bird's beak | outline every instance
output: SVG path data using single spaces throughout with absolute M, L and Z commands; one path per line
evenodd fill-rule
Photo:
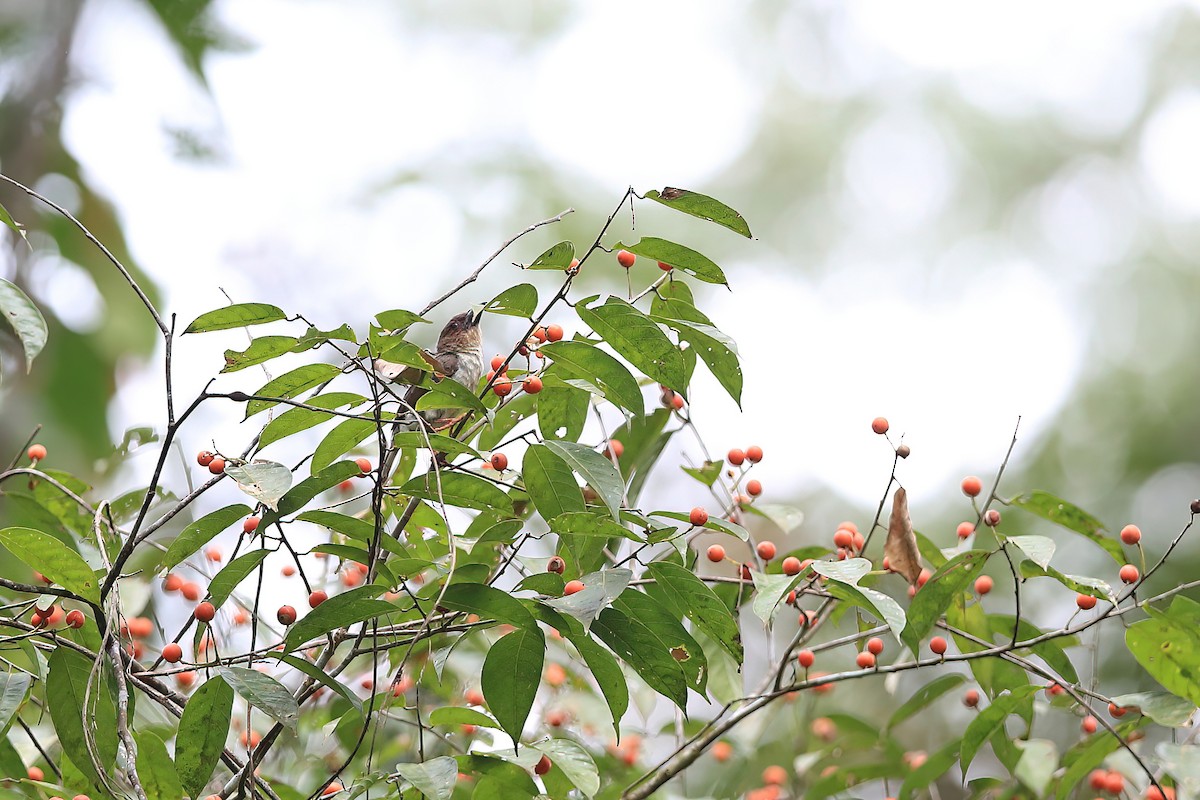
M 486 304 L 477 304 L 468 309 L 469 319 L 472 327 L 479 325 L 482 320 L 483 315 L 486 308 Z

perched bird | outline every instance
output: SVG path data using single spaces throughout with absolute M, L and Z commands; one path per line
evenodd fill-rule
M 462 312 L 449 320 L 441 332 L 434 352 L 425 356 L 438 374 L 461 384 L 474 393 L 485 371 L 480 326 L 483 310 Z M 415 408 L 417 401 L 430 389 L 416 384 L 419 372 L 403 365 L 376 359 L 374 365 L 375 371 L 387 379 L 414 382 L 404 397 L 405 406 Z M 425 409 L 419 412 L 424 421 L 433 427 L 456 416 L 455 409 Z M 405 407 L 397 421 L 397 428 L 410 427 L 415 421 Z

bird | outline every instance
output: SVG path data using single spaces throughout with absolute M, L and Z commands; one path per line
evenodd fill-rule
M 453 316 L 442 329 L 434 352 L 424 354 L 436 373 L 433 380 L 452 379 L 474 392 L 485 371 L 481 331 L 482 309 L 472 309 Z M 411 412 L 420 398 L 430 390 L 416 382 L 420 372 L 401 364 L 397 364 L 377 358 L 374 362 L 375 371 L 387 379 L 413 383 L 405 394 L 403 409 L 398 416 L 396 428 L 411 427 L 416 421 Z M 432 428 L 456 417 L 455 409 L 435 408 L 418 411 L 420 418 Z

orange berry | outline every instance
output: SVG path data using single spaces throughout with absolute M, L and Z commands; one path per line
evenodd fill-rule
M 745 449 L 745 454 L 747 459 L 753 463 L 757 463 L 763 459 L 763 449 L 759 446 L 753 445 Z
M 976 579 L 974 584 L 975 592 L 980 595 L 986 595 L 994 588 L 994 581 L 990 576 L 984 575 Z
M 565 681 L 567 676 L 565 670 L 562 665 L 552 661 L 545 669 L 544 676 L 546 683 L 553 687 L 560 687 Z
M 947 640 L 940 636 L 935 636 L 930 640 L 929 645 L 930 650 L 935 654 L 942 655 L 947 651 L 948 645 Z
M 1046 687 L 1046 694 L 1049 699 L 1065 693 L 1066 689 L 1060 684 L 1056 682 L 1053 682 Z
M 753 497 L 756 497 L 762 494 L 762 486 L 761 482 L 755 479 L 749 480 L 746 485 L 746 490 L 749 495 Z
M 759 557 L 764 561 L 770 561 L 776 556 L 777 552 L 775 544 L 769 541 L 762 541 L 756 547 L 756 551 Z
M 548 756 L 543 754 L 535 766 L 534 769 L 535 774 L 540 776 L 548 773 L 552 767 L 552 761 Z
M 672 395 L 670 403 L 672 408 L 677 411 L 681 411 L 685 407 L 685 402 L 683 398 L 680 394 L 676 393 Z
M 694 526 L 702 526 L 707 523 L 709 516 L 706 510 L 701 507 L 694 507 L 689 514 L 689 521 Z
M 176 682 L 180 687 L 185 689 L 190 687 L 195 684 L 196 676 L 194 672 L 186 672 L 178 673 L 175 677 Z
M 732 756 L 733 750 L 732 746 L 727 741 L 718 741 L 713 744 L 711 750 L 712 755 L 715 760 L 721 763 L 725 762 Z
M 735 466 L 741 466 L 745 460 L 745 454 L 741 449 L 735 448 L 729 451 L 727 455 L 727 459 L 729 463 Z
M 551 342 L 556 342 L 562 340 L 564 333 L 563 328 L 557 324 L 550 324 L 546 329 L 547 339 Z
M 568 582 L 564 587 L 564 591 L 563 592 L 564 596 L 568 596 L 578 592 L 584 588 L 584 584 L 578 580 L 573 580 Z
M 322 790 L 322 795 L 325 796 L 331 795 L 342 791 L 342 786 L 339 782 L 335 781 Z
M 1140 530 L 1137 525 L 1130 524 L 1123 527 L 1120 533 L 1120 537 L 1123 542 L 1128 545 L 1135 545 L 1139 543 L 1142 535 Z
M 1078 607 L 1083 610 L 1089 610 L 1095 607 L 1097 603 L 1097 598 L 1093 596 L 1081 593 L 1079 593 L 1076 598 L 1076 602 Z
M 565 560 L 558 556 L 552 556 L 547 563 L 547 571 L 561 575 L 565 570 Z
M 812 666 L 815 660 L 815 654 L 810 650 L 801 650 L 797 655 L 797 660 L 802 668 L 807 669 Z
M 611 439 L 603 452 L 606 458 L 614 457 L 619 459 L 623 456 L 624 450 L 624 445 L 619 439 Z
M 964 693 L 963 700 L 964 705 L 970 708 L 974 708 L 978 706 L 980 699 L 980 694 L 978 690 L 974 689 L 969 689 Z
M 205 601 L 196 606 L 194 610 L 194 618 L 201 622 L 210 622 L 215 616 L 216 611 L 215 607 L 212 603 Z
M 146 638 L 154 634 L 154 623 L 149 619 L 145 617 L 135 617 L 128 620 L 128 628 L 131 636 L 135 638 Z
M 770 765 L 763 770 L 762 777 L 763 783 L 769 785 L 782 785 L 787 782 L 788 774 L 784 767 L 777 765 Z
M 341 573 L 341 581 L 343 585 L 348 588 L 353 588 L 359 585 L 363 582 L 363 575 L 354 568 L 353 570 L 346 570 Z
M 1107 772 L 1102 769 L 1095 769 L 1089 775 L 1089 784 L 1091 788 L 1097 791 L 1104 791 L 1107 783 Z
M 494 394 L 499 397 L 505 397 L 512 391 L 512 384 L 510 380 L 506 378 L 502 378 L 496 380 L 492 388 Z
M 1105 790 L 1113 794 L 1119 794 L 1124 791 L 1124 776 L 1120 773 L 1115 771 L 1111 771 L 1107 773 L 1105 785 Z
M 337 489 L 343 493 L 349 493 L 354 490 L 354 486 L 353 481 L 349 480 L 344 480 L 337 485 Z
M 289 605 L 282 605 L 277 612 L 277 620 L 284 625 L 291 625 L 297 620 L 297 613 L 295 608 Z
M 309 606 L 314 609 L 328 599 L 328 593 L 322 590 L 315 590 L 310 595 L 308 599 Z
M 865 537 L 859 532 L 855 531 L 853 534 L 853 550 L 861 552 L 865 546 Z
M 289 564 L 281 568 L 281 574 L 285 577 L 291 577 L 295 575 L 297 571 L 295 565 Z
M 1137 582 L 1140 576 L 1138 568 L 1130 563 L 1120 567 L 1119 576 L 1122 581 L 1127 584 L 1132 584 Z
M 363 475 L 369 474 L 373 468 L 371 461 L 365 457 L 361 457 L 354 460 Z
M 261 519 L 255 516 L 252 516 L 245 519 L 243 523 L 243 531 L 247 534 L 253 533 L 258 527 Z
M 871 426 L 874 433 L 882 435 L 882 434 L 886 434 L 890 427 L 887 419 L 883 417 L 876 417 L 872 422 Z
M 1081 721 L 1081 730 L 1086 734 L 1094 734 L 1098 728 L 1098 721 L 1094 716 L 1088 715 Z
M 781 568 L 784 574 L 789 575 L 794 575 L 799 574 L 802 570 L 802 566 L 800 560 L 793 556 L 789 556 L 782 561 Z
M 180 588 L 182 596 L 187 600 L 193 602 L 199 600 L 202 594 L 201 586 L 193 582 L 184 582 Z
M 44 780 L 44 772 L 39 767 L 31 766 L 27 770 L 27 775 L 30 780 L 36 781 L 40 781 Z
M 636 260 L 636 255 L 626 250 L 619 250 L 616 255 L 619 265 L 627 269 L 631 268 L 634 264 Z
M 853 546 L 853 534 L 851 531 L 844 529 L 840 529 L 835 532 L 833 539 L 834 544 L 836 547 L 847 548 Z
M 1157 787 L 1152 785 L 1146 788 L 1144 796 L 1145 800 L 1175 800 L 1175 790 L 1170 787 L 1165 787 L 1161 790 Z
M 215 475 L 223 474 L 227 462 L 222 458 L 216 457 L 207 465 L 210 472 Z
M 162 650 L 162 658 L 169 663 L 177 663 L 182 657 L 182 648 L 178 643 L 172 642 L 165 645 Z
M 556 728 L 562 727 L 567 722 L 567 716 L 566 712 L 560 709 L 552 709 L 546 712 L 545 721 L 550 726 Z
M 872 655 L 880 655 L 884 649 L 884 643 L 882 639 L 877 637 L 873 637 L 867 641 L 867 649 Z
M 875 655 L 869 652 L 859 652 L 856 657 L 856 663 L 858 667 L 864 669 L 874 667 L 876 662 Z
M 543 388 L 543 383 L 540 377 L 536 376 L 529 376 L 523 380 L 522 385 L 523 390 L 528 394 L 537 394 L 541 392 Z
M 548 337 L 547 333 L 544 327 L 540 326 L 533 331 L 533 337 L 537 339 L 538 343 L 544 343 L 547 341 Z
M 27 450 L 27 457 L 32 461 L 39 461 L 45 459 L 47 455 L 47 449 L 42 444 L 32 444 Z
M 981 479 L 975 476 L 967 476 L 962 479 L 961 486 L 962 492 L 969 497 L 976 497 L 982 492 L 982 483 Z
M 672 265 L 662 261 L 658 261 L 657 264 L 661 271 L 668 272 L 673 269 Z
M 493 371 L 498 370 L 503 366 L 505 361 L 505 357 L 497 353 L 490 361 L 490 366 Z
M 1109 714 L 1117 718 L 1123 717 L 1127 713 L 1127 709 L 1124 707 L 1119 707 L 1110 702 L 1108 706 Z
M 931 571 L 924 567 L 918 575 L 917 584 L 918 587 L 923 587 L 928 581 L 932 575 Z
M 958 538 L 963 539 L 969 538 L 975 531 L 975 527 L 973 523 L 964 521 L 958 524 L 956 531 Z
M 66 614 L 66 623 L 70 628 L 77 629 L 81 628 L 85 623 L 86 619 L 82 611 L 75 609 Z
M 215 457 L 215 454 L 209 451 L 202 451 L 197 455 L 196 459 L 199 465 L 207 467 Z
M 502 453 L 496 453 L 491 456 L 490 462 L 493 468 L 498 471 L 502 471 L 508 468 L 508 459 L 506 455 Z
M 205 556 L 210 562 L 219 563 L 223 560 L 223 554 L 221 548 L 215 545 L 210 545 L 205 550 Z
M 724 561 L 726 554 L 724 547 L 718 544 L 714 544 L 707 549 L 707 557 L 711 562 L 718 563 Z

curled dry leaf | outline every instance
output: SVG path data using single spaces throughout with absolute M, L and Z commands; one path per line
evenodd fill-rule
M 884 551 L 892 570 L 904 576 L 911 584 L 915 584 L 921 571 L 920 556 L 908 509 L 906 490 L 902 487 L 895 492 Z

